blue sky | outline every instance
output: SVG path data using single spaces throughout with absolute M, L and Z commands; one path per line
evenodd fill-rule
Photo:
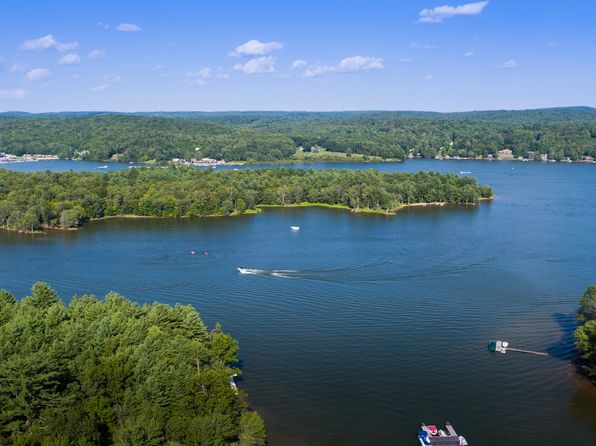
M 377 109 L 455 111 L 482 109 L 515 109 L 575 105 L 596 106 L 596 36 L 593 20 L 596 15 L 596 1 L 494 0 L 468 2 L 464 0 L 358 1 L 308 1 L 292 2 L 268 1 L 236 2 L 221 0 L 216 2 L 186 1 L 30 1 L 3 0 L 0 9 L 0 111 L 19 110 L 34 112 L 77 110 L 145 111 L 164 110 L 354 110 Z

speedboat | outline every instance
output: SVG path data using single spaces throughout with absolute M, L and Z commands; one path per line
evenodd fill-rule
M 417 434 L 420 445 L 425 446 L 439 445 L 442 446 L 468 446 L 466 439 L 462 436 L 457 434 L 456 432 L 449 422 L 445 422 L 445 430 L 439 429 L 434 425 L 427 425 L 422 422 Z
M 300 229 L 300 227 L 298 226 L 292 226 L 290 227 L 292 231 L 299 231 Z
M 247 268 L 244 268 L 238 267 L 237 269 L 240 274 L 258 274 L 263 271 L 261 270 Z

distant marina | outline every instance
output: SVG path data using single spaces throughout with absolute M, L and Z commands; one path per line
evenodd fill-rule
M 59 157 L 55 155 L 28 154 L 18 155 L 9 154 L 0 152 L 0 164 L 18 163 L 29 162 L 45 161 L 54 160 L 59 160 Z

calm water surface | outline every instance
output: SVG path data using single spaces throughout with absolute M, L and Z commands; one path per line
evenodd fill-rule
M 265 416 L 271 445 L 414 445 L 417 423 L 451 421 L 472 445 L 533 444 L 561 445 L 592 444 L 596 439 L 596 391 L 574 373 L 572 332 L 579 295 L 596 279 L 596 165 L 428 160 L 393 164 L 320 164 L 307 167 L 374 168 L 385 171 L 417 171 L 466 172 L 494 188 L 497 198 L 476 208 L 428 208 L 407 210 L 394 217 L 359 215 L 324 209 L 270 210 L 255 216 L 174 220 L 112 220 L 87 224 L 80 231 L 33 235 L 0 232 L 0 286 L 23 296 L 34 281 L 48 281 L 66 298 L 75 293 L 104 294 L 112 289 L 139 301 L 183 302 L 196 306 L 209 326 L 218 321 L 240 341 L 244 378 L 239 385 L 249 393 L 251 404 Z M 549 352 L 549 358 L 511 352 L 498 356 L 485 351 L 488 339 L 507 339 L 513 347 Z M 258 275 L 239 275 L 236 267 L 259 269 Z M 299 233 L 291 232 L 290 225 L 301 226 Z M 189 250 L 209 253 L 191 256 Z

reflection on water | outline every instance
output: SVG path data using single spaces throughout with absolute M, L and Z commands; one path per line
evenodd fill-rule
M 65 298 L 75 293 L 105 294 L 112 289 L 137 300 L 190 303 L 196 306 L 209 326 L 218 321 L 240 341 L 244 380 L 239 385 L 249 393 L 250 401 L 265 417 L 272 445 L 331 445 L 414 444 L 417 423 L 450 421 L 473 444 L 492 446 L 504 444 L 587 444 L 595 438 L 595 390 L 575 375 L 572 333 L 579 296 L 596 278 L 596 236 L 592 227 L 596 217 L 596 169 L 589 165 L 424 161 L 372 166 L 387 171 L 437 170 L 447 172 L 469 171 L 496 190 L 497 199 L 474 208 L 410 208 L 396 216 L 358 215 L 326 209 L 274 209 L 250 217 L 171 220 L 113 220 L 89 223 L 80 230 L 38 236 L 0 232 L 0 286 L 24 296 L 32 283 L 40 279 L 52 284 Z M 485 350 L 488 339 L 507 339 L 513 347 L 549 352 L 548 358 L 511 352 L 497 356 Z M 300 226 L 300 231 L 292 233 L 289 226 Z

